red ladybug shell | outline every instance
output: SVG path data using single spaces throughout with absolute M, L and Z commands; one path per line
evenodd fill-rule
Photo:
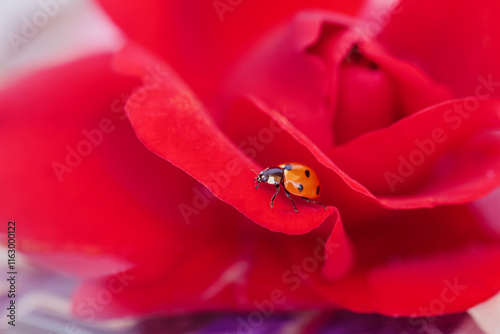
M 309 167 L 299 163 L 287 163 L 277 166 L 283 169 L 284 176 L 282 181 L 285 188 L 287 190 L 292 194 L 310 199 L 315 199 L 319 197 L 320 193 L 320 183 L 317 174 Z

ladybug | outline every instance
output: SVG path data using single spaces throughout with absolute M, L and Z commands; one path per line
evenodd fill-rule
M 261 171 L 254 180 L 257 183 L 256 188 L 257 190 L 261 182 L 264 182 L 276 186 L 276 192 L 273 196 L 270 203 L 271 208 L 273 208 L 273 202 L 279 192 L 280 184 L 283 186 L 287 197 L 291 200 L 295 212 L 298 212 L 290 193 L 301 197 L 306 201 L 318 204 L 327 209 L 324 205 L 313 200 L 319 197 L 320 193 L 320 183 L 317 175 L 311 168 L 299 163 L 287 163 L 274 167 L 270 167 Z

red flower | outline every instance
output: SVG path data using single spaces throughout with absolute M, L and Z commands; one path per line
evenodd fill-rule
M 154 1 L 139 5 L 103 0 L 103 6 L 136 44 L 129 44 L 112 60 L 120 75 L 110 71 L 111 56 L 94 57 L 37 74 L 2 91 L 2 140 L 11 144 L 1 148 L 3 187 L 1 198 L 3 219 L 16 219 L 20 227 L 20 246 L 36 263 L 88 277 L 75 296 L 75 314 L 88 319 L 128 314 L 196 312 L 207 310 L 255 310 L 267 315 L 277 310 L 342 307 L 361 312 L 376 312 L 393 315 L 431 315 L 463 311 L 493 295 L 500 289 L 497 265 L 500 255 L 495 203 L 499 191 L 487 195 L 500 184 L 499 92 L 500 69 L 495 60 L 500 50 L 497 21 L 477 5 L 463 5 L 447 20 L 436 16 L 427 1 L 405 2 L 390 9 L 365 11 L 365 20 L 358 21 L 337 12 L 355 13 L 354 8 L 333 8 L 329 1 L 292 2 L 283 7 L 263 3 L 200 1 L 196 3 Z M 322 182 L 324 208 L 297 200 L 296 214 L 287 198 L 280 193 L 272 210 L 268 206 L 274 187 L 255 188 L 253 172 L 288 161 L 301 162 L 314 168 Z M 423 27 L 413 21 L 424 17 L 431 21 Z M 143 86 L 125 75 L 141 77 Z M 122 117 L 124 100 L 129 123 Z

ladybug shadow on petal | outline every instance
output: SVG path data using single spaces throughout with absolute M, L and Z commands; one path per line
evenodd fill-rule
M 256 183 L 256 188 L 257 190 L 261 182 L 270 184 L 275 186 L 276 190 L 270 201 L 270 207 L 273 208 L 274 200 L 278 194 L 280 189 L 280 185 L 283 186 L 286 195 L 292 203 L 294 211 L 298 213 L 298 211 L 291 195 L 292 194 L 300 197 L 308 202 L 320 205 L 326 210 L 326 206 L 314 200 L 319 197 L 321 190 L 318 176 L 311 168 L 299 163 L 286 163 L 276 166 L 278 167 L 269 167 L 261 171 L 254 180 Z

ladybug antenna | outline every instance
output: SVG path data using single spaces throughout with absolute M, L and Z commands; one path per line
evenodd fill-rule
M 255 170 L 251 169 L 249 170 L 253 171 L 256 175 L 256 178 L 255 176 L 254 180 L 257 184 L 256 187 L 257 190 L 260 184 L 259 175 Z

